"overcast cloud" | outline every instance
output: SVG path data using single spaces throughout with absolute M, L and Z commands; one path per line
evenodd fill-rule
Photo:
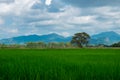
M 56 33 L 60 34 L 64 36 L 68 36 L 72 35 L 77 32 L 86 32 L 92 35 L 100 32 L 109 31 L 114 31 L 118 33 L 120 33 L 120 5 L 119 7 L 120 0 L 7 0 L 0 0 L 0 40 L 1 38 L 5 38 L 23 35 L 37 34 L 39 35 L 52 33 Z

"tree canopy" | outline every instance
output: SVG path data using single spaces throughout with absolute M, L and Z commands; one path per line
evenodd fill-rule
M 110 46 L 112 47 L 120 47 L 120 42 L 116 43 L 115 43 Z
M 74 37 L 73 35 L 71 42 L 73 45 L 77 45 L 79 47 L 87 46 L 87 45 L 89 42 L 90 37 L 89 34 L 85 33 L 86 32 L 83 32 L 79 33 L 74 34 Z

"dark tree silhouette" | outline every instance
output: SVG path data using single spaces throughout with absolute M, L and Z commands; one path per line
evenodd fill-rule
M 120 47 L 120 42 L 116 43 L 115 43 L 110 46 L 112 47 Z
M 76 45 L 79 47 L 82 47 L 87 45 L 89 41 L 90 37 L 89 34 L 88 34 L 84 32 L 80 33 L 78 33 L 74 34 L 74 35 L 71 41 L 71 44 Z

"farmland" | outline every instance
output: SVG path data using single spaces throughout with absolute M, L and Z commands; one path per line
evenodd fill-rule
M 0 52 L 0 80 L 120 80 L 120 50 L 118 49 L 20 49 L 1 49 Z

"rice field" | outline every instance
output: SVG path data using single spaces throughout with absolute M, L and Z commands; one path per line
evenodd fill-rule
M 0 80 L 120 80 L 120 49 L 20 49 L 1 49 L 0 52 Z

